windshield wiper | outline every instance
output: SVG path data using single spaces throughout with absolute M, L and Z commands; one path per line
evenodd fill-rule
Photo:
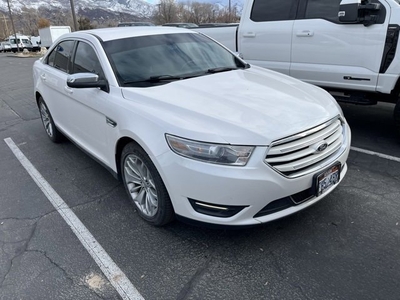
M 237 67 L 217 67 L 215 68 L 211 68 L 206 71 L 209 73 L 217 73 L 229 71 L 240 69 Z
M 204 74 L 204 73 L 198 74 L 200 73 L 194 73 L 196 74 L 179 75 L 181 76 L 171 75 L 164 75 L 152 76 L 148 78 L 143 80 L 133 81 L 124 81 L 123 84 L 146 83 L 144 82 L 147 82 L 153 83 L 164 81 L 175 81 L 180 80 L 187 79 L 200 76 Z
M 251 67 L 250 64 L 246 63 L 242 66 L 232 67 L 219 67 L 211 68 L 207 70 L 207 73 L 211 73 L 211 74 L 215 73 L 224 72 L 235 70 L 242 69 L 247 69 Z
M 148 78 L 143 80 L 131 81 L 124 81 L 123 84 L 130 84 L 148 82 L 154 82 L 167 81 L 171 81 L 180 80 L 184 78 L 182 76 L 164 75 L 159 75 L 157 76 L 152 76 Z

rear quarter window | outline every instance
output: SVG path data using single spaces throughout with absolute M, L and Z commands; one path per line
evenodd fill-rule
M 63 41 L 56 46 L 49 55 L 47 60 L 47 64 L 58 69 L 67 73 L 70 70 L 71 58 L 72 53 L 75 42 L 73 41 Z

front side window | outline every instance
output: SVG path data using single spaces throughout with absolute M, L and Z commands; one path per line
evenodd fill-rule
M 293 20 L 295 19 L 298 4 L 298 0 L 268 0 L 270 1 L 262 0 L 255 0 L 252 9 L 250 19 L 256 22 L 276 21 Z
M 70 69 L 69 64 L 70 66 L 70 60 L 74 45 L 75 41 L 63 41 L 57 45 L 49 55 L 47 59 L 47 64 L 58 69 L 67 73 Z
M 313 19 L 317 18 L 329 20 L 333 22 L 338 22 L 338 14 L 341 0 L 308 0 L 308 1 L 305 14 L 305 18 L 308 19 Z
M 308 0 L 307 5 L 305 11 L 305 19 L 322 19 L 327 20 L 334 23 L 340 23 L 338 16 L 338 14 L 340 7 L 341 0 Z M 377 20 L 373 23 L 379 24 L 383 24 L 385 21 L 386 13 L 386 9 L 384 5 L 383 5 L 377 0 L 371 0 L 371 3 L 381 4 L 380 7 L 379 11 L 374 11 L 370 13 L 377 16 Z
M 99 60 L 93 48 L 88 44 L 84 42 L 79 42 L 77 46 L 73 67 L 72 73 L 88 73 L 86 72 L 97 74 L 100 78 L 104 78 L 104 74 Z

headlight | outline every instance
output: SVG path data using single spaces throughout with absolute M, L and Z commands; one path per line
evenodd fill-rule
M 174 136 L 166 135 L 166 138 L 169 145 L 173 152 L 185 157 L 210 163 L 238 166 L 245 166 L 247 163 L 255 147 L 245 146 L 235 146 L 220 144 L 214 144 L 201 142 L 179 138 Z

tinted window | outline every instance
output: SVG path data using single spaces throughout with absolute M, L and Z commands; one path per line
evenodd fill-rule
M 255 0 L 253 6 L 250 19 L 256 22 L 271 21 L 290 20 L 294 20 L 296 13 L 297 8 L 298 0 L 268 0 L 270 1 L 262 0 Z
M 305 14 L 305 18 L 310 19 L 317 18 L 326 19 L 334 22 L 338 22 L 338 14 L 341 0 L 308 0 L 308 2 Z
M 100 62 L 93 48 L 88 44 L 83 42 L 79 42 L 77 47 L 75 56 L 73 69 L 73 73 L 83 73 L 85 72 L 94 73 L 100 76 L 100 77 L 104 77 Z
M 74 46 L 74 41 L 64 41 L 57 45 L 53 50 L 48 57 L 47 63 L 51 66 L 52 66 L 65 72 L 68 72 L 69 68 L 71 54 Z
M 54 68 L 54 63 L 56 51 L 55 50 L 53 51 L 48 55 L 47 59 L 47 63 L 49 66 L 53 66 Z
M 179 78 L 183 78 L 189 76 L 201 76 L 209 74 L 208 69 L 223 68 L 233 69 L 246 67 L 237 58 L 228 51 L 210 39 L 199 34 L 185 33 L 181 34 L 172 34 L 143 36 L 109 41 L 104 43 L 104 47 L 112 64 L 115 73 L 121 85 L 126 86 L 146 87 L 156 84 L 161 84 L 169 81 L 156 82 L 151 79 L 160 76 L 174 76 Z

